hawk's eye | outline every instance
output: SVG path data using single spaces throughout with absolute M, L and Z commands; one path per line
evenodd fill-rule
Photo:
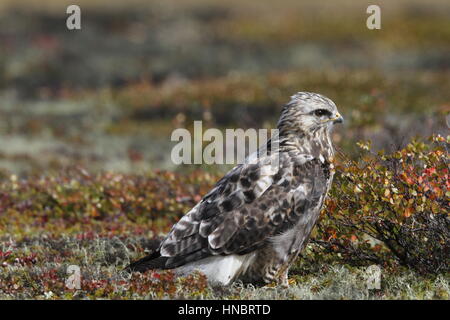
M 317 109 L 319 110 L 315 110 L 314 113 L 317 117 L 328 116 L 332 115 L 330 114 L 332 113 L 325 109 Z

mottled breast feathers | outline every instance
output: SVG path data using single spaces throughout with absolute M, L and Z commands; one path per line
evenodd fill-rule
M 294 156 L 283 152 L 278 155 L 260 157 L 255 163 L 245 163 L 236 167 L 223 177 L 205 197 L 173 227 L 169 234 L 161 244 L 159 250 L 162 257 L 167 257 L 165 268 L 174 268 L 191 261 L 195 261 L 213 255 L 245 254 L 261 247 L 272 237 L 280 234 L 292 227 L 309 208 L 320 206 L 326 193 L 330 180 L 329 163 L 305 154 L 298 154 Z M 279 165 L 274 165 L 274 156 L 279 156 Z

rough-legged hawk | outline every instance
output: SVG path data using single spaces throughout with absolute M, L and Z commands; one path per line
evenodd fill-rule
M 334 153 L 330 135 L 333 125 L 344 121 L 331 99 L 315 93 L 300 92 L 291 97 L 291 101 L 284 106 L 278 123 L 277 152 L 259 152 L 257 159 L 237 166 L 224 176 L 207 195 L 174 226 L 154 253 L 130 265 L 129 270 L 142 272 L 151 269 L 173 269 L 179 274 L 185 274 L 197 270 L 203 272 L 212 283 L 226 285 L 237 280 L 258 284 L 274 282 L 287 286 L 287 277 L 289 268 L 309 239 L 312 230 L 318 219 L 321 208 L 332 181 L 334 173 L 332 159 Z M 267 150 L 274 142 L 273 138 L 264 149 Z

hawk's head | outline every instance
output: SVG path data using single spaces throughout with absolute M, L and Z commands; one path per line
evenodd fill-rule
M 284 106 L 278 125 L 281 134 L 292 133 L 310 133 L 315 132 L 320 129 L 330 132 L 334 124 L 343 122 L 343 118 L 338 111 L 336 106 L 333 101 L 323 95 L 307 92 L 299 92 L 291 97 L 291 101 Z

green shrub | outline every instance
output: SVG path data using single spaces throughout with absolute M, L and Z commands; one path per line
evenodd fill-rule
M 319 236 L 315 241 L 328 251 L 340 253 L 344 260 L 353 263 L 362 263 L 367 262 L 387 264 L 392 258 L 401 264 L 412 268 L 422 273 L 440 273 L 449 271 L 450 230 L 449 207 L 450 190 L 449 169 L 449 154 L 448 150 L 450 139 L 436 136 L 425 142 L 414 141 L 404 148 L 391 154 L 376 153 L 370 152 L 370 143 L 359 143 L 364 153 L 359 161 L 348 160 L 341 154 L 341 163 L 337 165 L 337 173 L 322 221 L 318 229 Z

